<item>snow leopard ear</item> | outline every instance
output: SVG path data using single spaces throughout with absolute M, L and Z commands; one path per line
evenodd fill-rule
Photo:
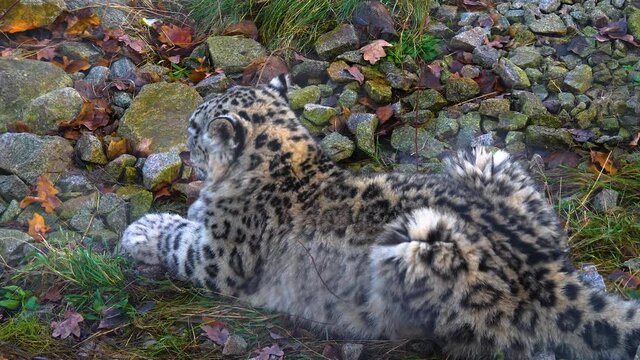
M 281 74 L 269 81 L 268 86 L 270 89 L 274 90 L 278 93 L 285 99 L 287 99 L 287 93 L 292 86 L 291 78 L 289 74 Z
M 207 149 L 211 155 L 210 161 L 215 161 L 219 163 L 211 165 L 227 165 L 238 157 L 241 153 L 245 145 L 246 132 L 243 123 L 231 116 L 227 117 L 217 117 L 211 120 L 207 126 L 206 145 Z

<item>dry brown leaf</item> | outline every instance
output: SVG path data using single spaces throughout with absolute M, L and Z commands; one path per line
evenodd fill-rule
M 614 175 L 619 171 L 613 160 L 613 156 L 610 152 L 606 153 L 591 150 L 590 155 L 590 165 L 589 167 L 593 172 L 598 173 L 602 172 L 610 175 Z
M 107 156 L 110 160 L 114 159 L 123 154 L 127 153 L 127 139 L 123 138 L 123 139 L 116 140 L 112 139 L 109 143 L 107 150 Z
M 90 16 L 82 18 L 72 17 L 69 19 L 68 26 L 65 32 L 67 36 L 79 36 L 83 34 L 89 27 L 94 26 L 94 27 L 100 25 L 101 21 L 100 17 L 96 14 L 91 14 Z
M 53 330 L 52 337 L 58 337 L 64 339 L 68 337 L 72 334 L 76 337 L 80 338 L 80 330 L 79 323 L 85 319 L 80 314 L 72 310 L 68 310 L 64 316 L 64 320 L 59 322 L 54 321 L 50 323 Z
M 161 25 L 159 32 L 159 41 L 166 44 L 170 45 L 174 45 L 183 48 L 189 47 L 192 43 L 191 29 L 186 28 L 182 28 L 172 24 L 167 25 Z
M 285 62 L 280 58 L 276 56 L 267 56 L 254 61 L 244 69 L 242 77 L 242 85 L 252 85 L 263 84 L 282 74 L 288 73 L 288 68 Z
M 158 199 L 163 197 L 167 197 L 171 196 L 170 186 L 165 186 L 155 192 L 154 197 L 154 201 Z
M 361 85 L 364 80 L 364 76 L 358 68 L 354 66 L 352 66 L 346 69 Z
M 36 181 L 37 195 L 36 197 L 30 196 L 25 197 L 20 203 L 20 207 L 24 208 L 34 202 L 40 203 L 43 208 L 44 208 L 46 213 L 53 213 L 54 209 L 55 209 L 61 205 L 60 200 L 55 196 L 60 191 L 55 188 L 52 182 L 45 176 L 39 176 Z
M 50 227 L 46 225 L 44 218 L 38 213 L 34 213 L 32 217 L 28 222 L 28 234 L 38 243 L 42 242 L 46 239 L 45 235 L 50 229 Z
M 387 104 L 389 105 L 379 107 L 376 111 L 376 116 L 377 116 L 379 120 L 381 125 L 385 123 L 387 121 L 393 116 L 394 112 L 392 105 L 393 104 Z
M 239 35 L 256 40 L 257 40 L 258 36 L 258 30 L 254 22 L 249 20 L 245 20 L 239 23 L 230 25 L 225 28 L 222 35 Z
M 629 146 L 633 147 L 633 148 L 637 147 L 640 140 L 640 132 L 637 132 L 634 137 L 629 144 Z
M 378 39 L 363 47 L 359 50 L 363 55 L 364 60 L 368 61 L 369 63 L 374 64 L 382 58 L 386 56 L 384 49 L 384 47 L 394 46 L 393 45 L 384 40 Z

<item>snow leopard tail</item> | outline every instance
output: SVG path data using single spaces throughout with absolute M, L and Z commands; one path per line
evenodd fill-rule
M 451 198 L 435 201 L 436 206 L 417 209 L 400 217 L 388 227 L 370 253 L 371 265 L 373 269 L 371 311 L 393 331 L 404 328 L 420 329 L 422 335 L 439 343 L 444 351 L 459 359 L 490 358 L 501 351 L 507 359 L 531 359 L 535 354 L 548 351 L 557 353 L 557 359 L 588 360 L 633 360 L 640 342 L 640 303 L 623 299 L 588 287 L 578 280 L 577 274 L 569 262 L 565 250 L 566 236 L 558 225 L 553 210 L 535 189 L 532 182 L 520 166 L 511 162 L 506 153 L 488 154 L 482 150 L 450 160 L 451 187 L 460 189 L 460 193 L 482 198 L 476 201 L 450 194 Z

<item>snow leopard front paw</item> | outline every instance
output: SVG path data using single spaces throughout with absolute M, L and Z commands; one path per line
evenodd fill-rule
M 128 255 L 137 261 L 149 265 L 160 265 L 163 263 L 161 253 L 161 241 L 163 225 L 166 221 L 165 217 L 172 216 L 167 214 L 148 214 L 128 226 L 122 237 L 120 251 L 124 255 Z

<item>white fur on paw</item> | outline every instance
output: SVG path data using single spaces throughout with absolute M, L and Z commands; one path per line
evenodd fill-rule
M 161 265 L 160 247 L 159 246 L 161 234 L 161 225 L 163 221 L 162 215 L 156 214 L 150 214 L 145 216 L 128 226 L 122 237 L 121 246 L 121 253 L 129 255 L 138 261 L 150 265 Z

